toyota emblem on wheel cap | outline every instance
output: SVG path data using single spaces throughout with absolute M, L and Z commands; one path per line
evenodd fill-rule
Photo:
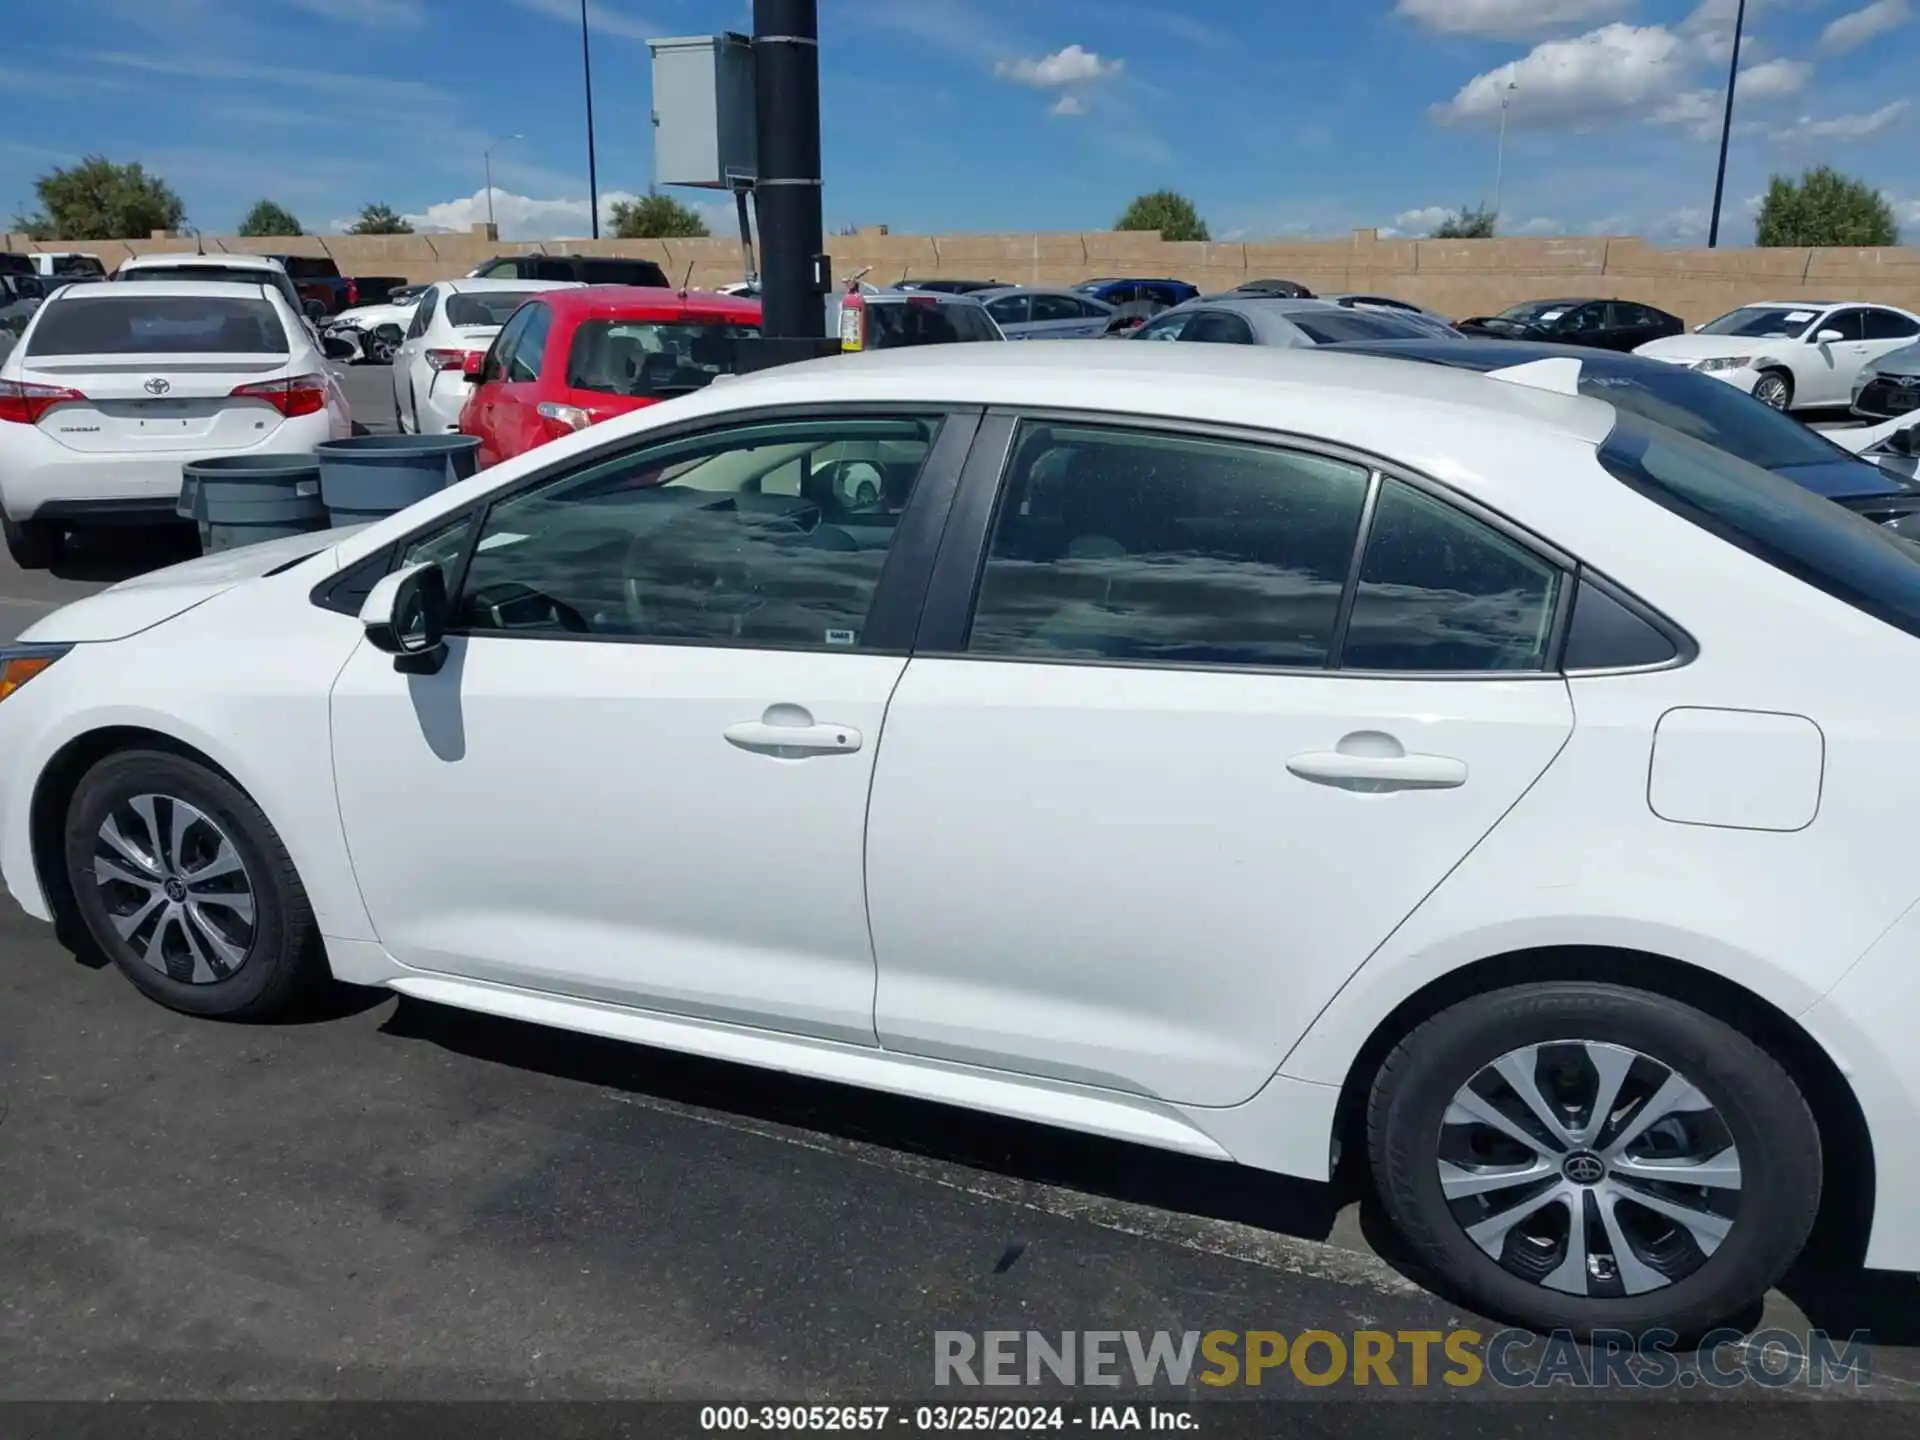
M 160 377 L 154 377 L 146 381 L 143 387 L 147 393 L 156 396 L 165 395 L 170 389 L 170 382 Z
M 1563 1166 L 1563 1172 L 1570 1181 L 1585 1186 L 1597 1184 L 1606 1174 L 1605 1163 L 1591 1152 L 1579 1151 L 1568 1157 Z

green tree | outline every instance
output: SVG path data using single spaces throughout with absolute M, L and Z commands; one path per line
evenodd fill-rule
M 237 233 L 244 237 L 274 237 L 297 236 L 304 233 L 300 220 L 284 207 L 272 200 L 264 198 L 255 203 L 241 222 Z
M 673 197 L 650 191 L 647 195 L 630 201 L 616 201 L 610 206 L 609 216 L 614 237 L 623 239 L 694 238 L 709 236 L 709 230 L 697 212 Z
M 1864 246 L 1898 246 L 1899 232 L 1891 206 L 1873 187 L 1824 165 L 1806 171 L 1798 180 L 1779 174 L 1772 176 L 1757 219 L 1756 244 L 1763 247 Z
M 154 230 L 177 230 L 185 223 L 185 208 L 179 197 L 162 178 L 150 174 L 138 163 L 117 164 L 100 155 L 88 155 L 75 166 L 50 171 L 37 179 L 35 189 L 42 208 L 36 215 L 15 217 L 15 227 L 40 239 L 98 240 L 103 239 L 146 239 Z
M 375 235 L 413 234 L 413 227 L 389 206 L 384 204 L 375 203 L 366 205 L 358 218 L 348 229 L 350 234 Z
M 1448 215 L 1432 232 L 1432 239 L 1487 239 L 1495 237 L 1497 217 L 1489 206 L 1464 207 Z
M 1163 240 L 1206 241 L 1211 239 L 1208 227 L 1190 199 L 1169 189 L 1137 196 L 1115 223 L 1114 229 L 1122 231 L 1156 231 Z

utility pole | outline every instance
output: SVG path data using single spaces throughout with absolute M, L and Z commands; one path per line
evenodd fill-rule
M 761 288 L 764 333 L 770 337 L 823 337 L 825 330 L 825 262 L 823 238 L 817 0 L 753 0 L 757 170 L 754 194 L 759 223 Z
M 1493 199 L 1493 215 L 1496 232 L 1500 216 L 1504 165 L 1504 149 L 1511 95 L 1517 90 L 1517 82 L 1509 81 L 1502 95 L 1496 161 L 1496 180 Z
M 1708 242 L 1709 248 L 1716 248 L 1718 242 L 1731 128 L 1734 106 L 1746 1 L 1739 0 L 1735 24 L 1716 179 L 1711 214 Z
M 587 0 L 581 0 L 581 26 L 584 82 L 585 90 L 587 142 L 589 173 L 591 236 L 596 240 L 601 236 L 597 199 L 597 171 L 593 114 L 591 70 Z
M 493 228 L 495 221 L 490 161 L 492 151 L 500 144 L 523 139 L 523 135 L 517 133 L 498 138 L 483 151 L 487 197 L 488 226 Z

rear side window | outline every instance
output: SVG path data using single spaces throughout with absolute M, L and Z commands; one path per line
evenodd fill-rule
M 54 276 L 102 276 L 106 273 L 103 264 L 97 257 L 81 254 L 63 254 L 54 257 L 51 268 Z
M 703 388 L 721 374 L 735 373 L 736 341 L 760 334 L 757 326 L 729 323 L 675 323 L 597 319 L 584 322 L 575 330 L 568 362 L 568 387 L 630 397 L 662 398 Z
M 992 341 L 999 338 L 984 307 L 974 304 L 926 299 L 876 303 L 870 296 L 867 304 L 868 348 L 891 348 L 935 344 Z
M 1609 472 L 1643 496 L 1770 565 L 1908 634 L 1920 636 L 1920 547 L 1774 473 L 1754 467 L 1719 449 L 1624 413 L 1597 455 Z
M 506 362 L 506 378 L 509 383 L 530 383 L 539 379 L 543 368 L 545 347 L 553 317 L 549 306 L 534 302 L 526 307 L 524 324 Z
M 1243 317 L 1226 311 L 1201 311 L 1194 315 L 1179 337 L 1183 342 L 1240 344 L 1253 345 L 1256 341 L 1252 328 Z
M 522 304 L 529 300 L 534 291 L 495 291 L 451 292 L 446 298 L 445 314 L 448 325 L 456 326 L 502 326 Z
M 1864 331 L 1866 340 L 1876 340 L 1910 338 L 1920 333 L 1920 326 L 1910 319 L 1895 312 L 1884 310 L 1865 311 Z
M 285 355 L 289 348 L 286 332 L 272 306 L 266 300 L 200 296 L 121 296 L 108 287 L 87 287 L 87 298 L 59 301 L 43 307 L 24 353 L 38 357 L 107 354 L 238 354 Z

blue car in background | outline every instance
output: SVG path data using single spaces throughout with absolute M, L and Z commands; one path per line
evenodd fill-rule
M 1101 277 L 1084 281 L 1072 287 L 1075 293 L 1094 299 L 1113 308 L 1115 315 L 1110 327 L 1113 332 L 1131 329 L 1159 312 L 1198 297 L 1201 293 L 1198 287 L 1182 281 L 1167 278 Z

